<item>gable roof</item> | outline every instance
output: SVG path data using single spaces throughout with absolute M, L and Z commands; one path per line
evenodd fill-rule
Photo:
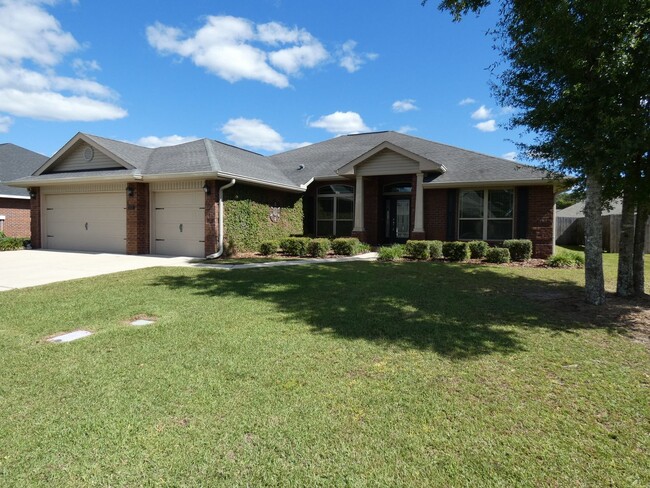
M 584 217 L 584 210 L 585 202 L 584 200 L 563 209 L 557 210 L 556 215 L 558 217 L 573 217 L 580 218 Z M 622 199 L 615 199 L 607 204 L 602 211 L 602 216 L 611 215 L 622 215 Z
M 15 180 L 32 174 L 49 158 L 40 154 L 10 143 L 4 143 L 0 145 L 0 197 L 6 196 L 23 198 L 28 197 L 28 193 L 25 189 L 7 186 L 1 182 Z

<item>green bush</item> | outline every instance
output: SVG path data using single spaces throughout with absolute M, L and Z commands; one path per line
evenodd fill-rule
M 2 237 L 0 240 L 0 251 L 4 251 L 19 250 L 24 248 L 25 243 L 28 239 L 24 238 Z
M 415 259 L 420 260 L 425 260 L 429 259 L 430 255 L 429 246 L 429 242 L 422 240 L 408 240 L 404 247 L 404 253 L 409 256 Z
M 307 250 L 309 255 L 315 257 L 319 257 L 321 258 L 326 256 L 331 247 L 330 239 L 322 238 L 318 238 L 310 241 L 308 245 Z
M 398 244 L 390 246 L 380 247 L 378 253 L 378 260 L 383 261 L 395 261 L 402 258 L 405 253 L 405 247 L 401 245 Z
M 337 238 L 332 240 L 331 247 L 335 255 L 351 256 L 354 255 L 359 254 L 368 250 L 369 246 L 360 242 L 357 238 Z
M 431 259 L 443 259 L 443 245 L 442 241 L 432 240 L 433 241 L 428 241 L 429 245 L 429 253 Z
M 282 240 L 280 244 L 282 251 L 286 254 L 290 256 L 306 256 L 308 252 L 308 245 L 311 239 L 304 237 L 290 237 Z
M 472 241 L 468 243 L 470 250 L 470 255 L 472 259 L 480 259 L 484 258 L 486 253 L 490 246 L 484 241 Z
M 265 241 L 260 244 L 259 251 L 261 255 L 268 256 L 274 254 L 278 251 L 279 245 L 277 241 Z
M 470 257 L 470 251 L 469 246 L 467 242 L 444 242 L 442 248 L 443 256 L 451 261 L 467 261 Z
M 547 265 L 551 267 L 584 267 L 584 255 L 580 253 L 571 251 L 563 251 L 548 258 Z
M 490 263 L 494 263 L 501 264 L 510 262 L 510 253 L 509 249 L 505 248 L 489 248 L 485 254 L 486 261 Z
M 3 239 L 7 237 L 5 233 L 1 231 L 0 232 L 0 239 Z
M 531 259 L 532 255 L 533 247 L 532 241 L 525 239 L 515 239 L 511 240 L 505 240 L 503 243 L 503 247 L 508 249 L 510 252 L 510 256 L 513 261 L 525 261 Z

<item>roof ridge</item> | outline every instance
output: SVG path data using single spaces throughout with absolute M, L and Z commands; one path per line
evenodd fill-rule
M 220 169 L 220 165 L 218 159 L 215 154 L 212 146 L 208 138 L 203 138 L 203 141 L 206 151 L 210 165 L 213 171 L 218 172 Z
M 218 140 L 206 138 L 207 139 L 212 142 L 219 144 L 237 149 L 246 152 L 265 158 L 269 157 L 264 155 L 248 149 L 247 149 L 231 144 L 226 143 Z

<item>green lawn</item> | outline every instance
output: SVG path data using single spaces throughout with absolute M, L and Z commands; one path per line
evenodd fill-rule
M 580 297 L 581 271 L 423 263 L 352 263 L 227 271 L 184 268 L 157 268 L 0 293 L 0 487 L 57 486 L 644 486 L 650 485 L 650 355 L 647 347 L 630 339 L 621 325 L 584 306 L 577 307 L 595 320 L 578 322 L 569 305 Z M 97 334 L 70 344 L 46 344 L 42 340 L 55 332 L 88 327 Z M 158 317 L 157 325 L 141 328 L 129 327 L 124 321 L 141 314 Z M 608 256 L 608 287 L 613 284 Z

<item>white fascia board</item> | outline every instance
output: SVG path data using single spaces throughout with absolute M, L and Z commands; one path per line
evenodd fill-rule
M 30 198 L 29 196 L 13 195 L 0 194 L 0 198 L 15 199 L 20 199 L 29 200 Z
M 547 180 L 502 180 L 480 181 L 448 182 L 450 183 L 437 183 L 431 182 L 422 184 L 424 189 L 447 188 L 476 188 L 497 187 L 520 186 L 530 186 L 553 185 L 555 181 L 546 179 Z

